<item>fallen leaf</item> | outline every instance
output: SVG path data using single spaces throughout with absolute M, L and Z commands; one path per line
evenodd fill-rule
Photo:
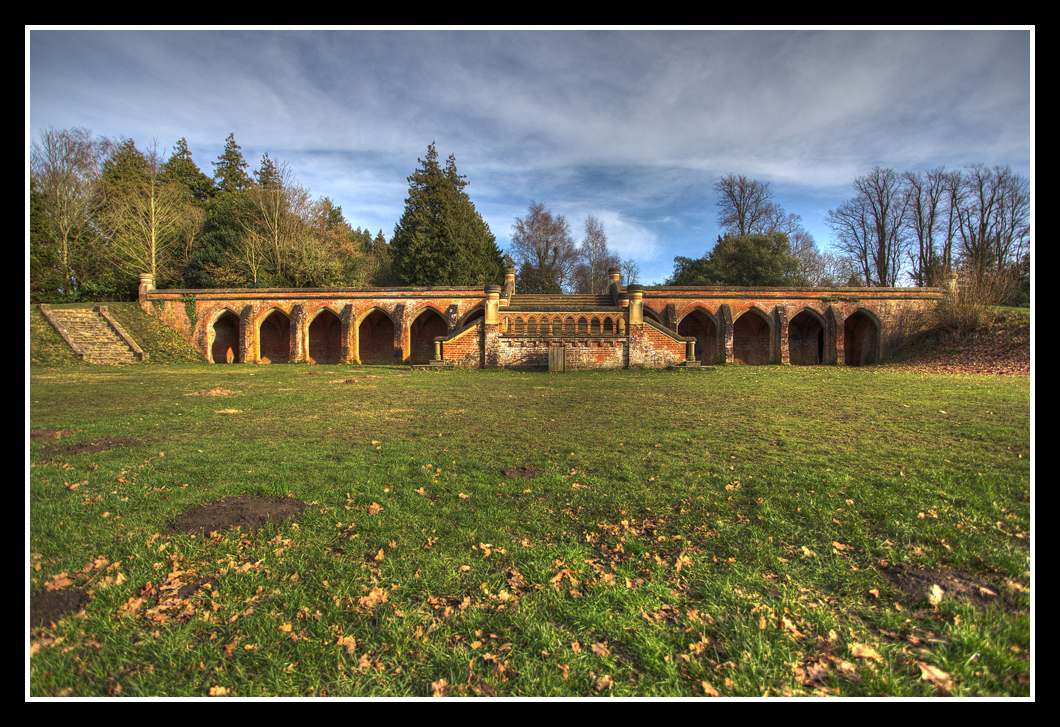
M 875 649 L 865 644 L 856 643 L 851 646 L 851 652 L 855 657 L 869 659 L 883 664 L 883 659 Z
M 373 502 L 368 508 L 368 515 L 374 515 L 381 511 L 381 506 L 377 503 Z
M 928 601 L 933 607 L 937 607 L 943 598 L 944 590 L 937 584 L 933 584 L 928 594 Z
M 921 671 L 921 679 L 933 684 L 943 690 L 948 694 L 953 688 L 953 681 L 949 674 L 931 665 L 920 662 L 915 662 Z
M 719 693 L 709 682 L 705 681 L 701 681 L 701 685 L 703 689 L 706 696 L 711 697 L 720 697 Z

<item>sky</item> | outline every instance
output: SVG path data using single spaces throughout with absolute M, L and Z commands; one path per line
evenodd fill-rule
M 404 208 L 410 177 L 434 141 L 441 162 L 453 154 L 471 199 L 505 251 L 516 218 L 524 216 L 532 199 L 565 217 L 579 241 L 589 214 L 603 222 L 611 251 L 639 262 L 642 284 L 662 283 L 673 271 L 675 256 L 697 258 L 707 254 L 720 233 L 715 182 L 730 172 L 768 183 L 785 211 L 799 215 L 823 252 L 831 246 L 826 214 L 853 196 L 852 183 L 876 166 L 902 172 L 973 165 L 1010 166 L 1034 186 L 1034 28 L 893 28 L 341 29 L 53 28 L 26 26 L 26 156 L 42 128 L 84 128 L 113 139 L 133 139 L 141 150 L 155 142 L 166 157 L 183 137 L 200 169 L 209 176 L 231 133 L 252 171 L 264 155 L 288 165 L 299 183 L 339 204 L 349 224 L 391 237 Z

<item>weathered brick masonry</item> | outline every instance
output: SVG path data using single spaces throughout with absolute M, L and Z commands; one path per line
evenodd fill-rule
M 156 290 L 149 275 L 141 277 L 140 306 L 173 327 L 214 363 L 248 362 L 383 363 L 445 364 L 476 368 L 548 369 L 551 352 L 561 348 L 566 368 L 650 368 L 728 363 L 869 365 L 888 355 L 930 307 L 948 293 L 942 288 L 698 288 L 619 286 L 617 270 L 612 270 L 610 290 L 603 296 L 531 296 L 514 294 L 514 270 L 508 269 L 503 286 L 431 288 Z

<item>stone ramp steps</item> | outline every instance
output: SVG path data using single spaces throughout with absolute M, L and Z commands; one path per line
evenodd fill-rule
M 94 364 L 117 365 L 141 362 L 145 357 L 142 351 L 135 343 L 108 314 L 105 307 L 98 307 L 94 309 L 53 309 L 42 303 L 41 311 L 75 353 L 88 362 Z
M 616 309 L 615 301 L 610 294 L 602 295 L 579 294 L 565 295 L 523 294 L 514 294 L 509 301 L 507 308 L 525 310 L 547 310 L 590 311 L 599 310 L 612 311 Z

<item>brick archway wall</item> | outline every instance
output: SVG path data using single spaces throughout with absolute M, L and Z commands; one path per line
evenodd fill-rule
M 358 359 L 363 364 L 395 363 L 395 329 L 394 322 L 387 313 L 380 309 L 374 309 L 361 320 L 358 329 Z
M 329 309 L 325 308 L 316 315 L 310 324 L 308 330 L 308 359 L 310 363 L 333 364 L 341 363 L 342 328 L 339 316 Z

